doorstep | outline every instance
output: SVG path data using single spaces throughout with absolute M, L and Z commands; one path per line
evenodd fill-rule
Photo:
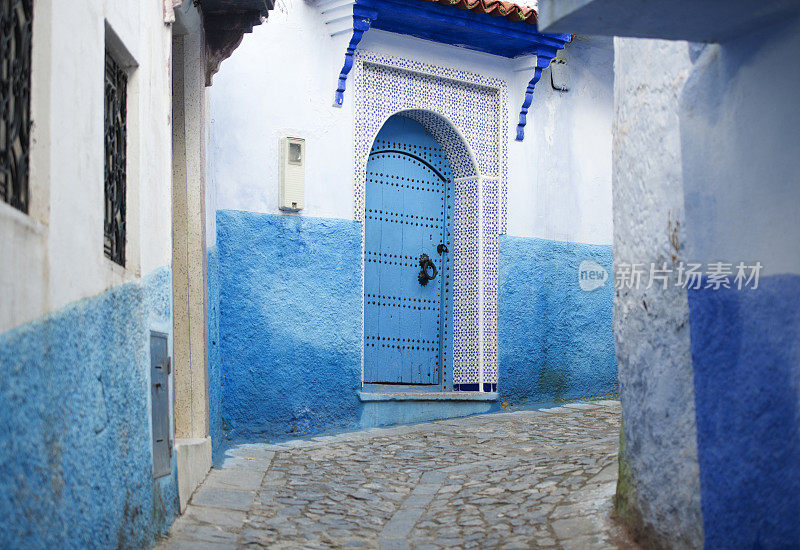
M 360 424 L 361 429 L 448 419 L 493 412 L 499 408 L 499 393 L 463 392 L 357 392 L 362 405 Z
M 361 402 L 400 401 L 463 401 L 486 402 L 496 402 L 499 398 L 498 392 L 373 392 L 367 392 L 359 391 L 358 395 Z

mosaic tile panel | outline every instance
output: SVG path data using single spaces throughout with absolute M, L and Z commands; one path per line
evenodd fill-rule
M 482 233 L 483 321 L 483 365 L 484 383 L 496 384 L 498 379 L 497 362 L 497 337 L 499 254 L 499 247 L 497 226 L 498 222 L 497 212 L 498 208 L 498 181 L 484 178 L 481 182 L 482 190 Z
M 455 181 L 454 200 L 455 211 L 453 228 L 454 232 L 454 293 L 453 370 L 453 384 L 480 383 L 480 314 L 479 309 L 480 283 L 480 263 L 478 226 L 480 205 L 479 200 L 479 177 Z
M 443 134 L 458 137 L 452 126 L 458 129 L 472 150 L 480 176 L 498 179 L 503 189 L 507 186 L 507 147 L 508 141 L 507 100 L 507 84 L 502 80 L 456 69 L 432 66 L 419 61 L 409 60 L 362 51 L 356 51 L 354 96 L 355 100 L 355 220 L 363 221 L 364 185 L 367 157 L 375 137 L 385 121 L 392 115 L 407 110 L 417 111 L 416 117 L 425 112 L 441 114 L 450 124 Z M 466 157 L 454 154 L 449 158 L 454 178 L 468 177 L 475 170 L 463 162 Z M 500 230 L 505 226 L 505 203 L 500 204 Z M 447 144 L 440 141 L 443 148 L 448 153 Z M 501 199 L 508 193 L 501 189 Z
M 507 88 L 504 81 L 454 69 L 431 66 L 421 62 L 378 55 L 368 52 L 356 52 L 355 91 L 355 219 L 364 222 L 365 177 L 368 155 L 375 137 L 386 120 L 394 114 L 401 114 L 420 122 L 442 146 L 453 174 L 454 219 L 453 224 L 453 354 L 451 379 L 446 384 L 478 384 L 483 366 L 484 383 L 497 383 L 497 291 L 498 231 L 505 230 L 505 198 L 507 194 Z

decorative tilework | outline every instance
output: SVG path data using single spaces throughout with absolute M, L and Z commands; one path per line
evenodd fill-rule
M 441 146 L 452 171 L 454 204 L 453 321 L 453 379 L 444 384 L 472 384 L 497 382 L 497 305 L 498 231 L 505 232 L 506 222 L 507 170 L 507 87 L 504 81 L 455 69 L 431 66 L 421 62 L 357 51 L 355 57 L 355 219 L 362 222 L 362 259 L 366 167 L 370 150 L 375 137 L 387 119 L 397 113 L 421 123 Z
M 479 252 L 480 242 L 478 234 L 479 210 L 479 177 L 472 177 L 464 179 L 456 180 L 454 186 L 454 258 L 453 368 L 453 384 L 479 383 L 480 377 L 480 316 L 479 307 L 480 279 Z
M 496 384 L 498 379 L 497 362 L 498 271 L 499 253 L 497 224 L 498 194 L 498 181 L 486 178 L 481 180 L 482 192 L 482 229 L 483 257 L 482 261 L 483 297 L 483 382 Z

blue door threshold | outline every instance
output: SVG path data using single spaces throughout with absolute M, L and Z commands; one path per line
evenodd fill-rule
M 462 392 L 357 392 L 362 405 L 360 423 L 361 428 L 369 428 L 461 417 L 491 412 L 499 408 L 498 393 Z

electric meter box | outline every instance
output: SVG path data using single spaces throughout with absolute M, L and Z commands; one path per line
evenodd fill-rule
M 306 147 L 305 140 L 301 138 L 285 137 L 280 139 L 280 209 L 287 211 L 298 211 L 304 208 L 305 167 Z

